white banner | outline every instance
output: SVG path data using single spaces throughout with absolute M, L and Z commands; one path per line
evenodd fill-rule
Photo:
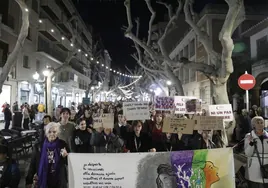
M 192 187 L 196 187 L 196 185 L 204 185 L 201 187 L 226 188 L 235 188 L 235 183 L 234 164 L 232 148 L 220 148 L 222 149 L 204 150 L 193 150 L 173 152 L 155 153 L 129 153 L 107 154 L 88 154 L 70 153 L 68 157 L 68 166 L 69 188 L 152 188 L 161 187 L 165 188 Z M 209 177 L 207 182 L 205 177 Z
M 149 104 L 148 102 L 123 102 L 123 111 L 124 115 L 128 121 L 131 120 L 146 120 L 150 119 Z
M 200 113 L 201 111 L 201 101 L 199 101 L 196 97 L 192 96 L 176 96 L 174 97 L 175 109 L 175 114 L 191 114 Z M 192 102 L 193 100 L 194 104 Z
M 232 121 L 233 119 L 233 113 L 231 104 L 221 104 L 219 105 L 209 105 L 209 116 L 216 116 L 223 117 L 223 120 L 226 121 Z

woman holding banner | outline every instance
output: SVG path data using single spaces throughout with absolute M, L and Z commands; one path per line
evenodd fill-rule
M 251 124 L 253 128 L 253 130 L 245 136 L 244 147 L 247 158 L 246 179 L 248 180 L 248 184 L 249 188 L 264 188 L 268 187 L 268 134 L 264 129 L 264 119 L 260 116 L 256 116 L 251 120 Z
M 26 179 L 26 187 L 31 188 L 35 178 L 35 183 L 34 187 L 43 188 L 67 188 L 67 173 L 66 169 L 68 150 L 67 144 L 62 140 L 58 139 L 59 129 L 59 123 L 51 122 L 46 126 L 45 130 L 46 138 L 42 144 L 35 146 L 30 165 Z

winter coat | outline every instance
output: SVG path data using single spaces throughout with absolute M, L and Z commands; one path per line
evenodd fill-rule
M 93 148 L 90 144 L 91 138 L 91 132 L 90 134 L 87 130 L 83 130 L 77 129 L 76 131 L 75 129 L 73 136 L 74 152 L 77 153 L 92 153 L 93 151 L 92 147 Z
M 30 164 L 26 178 L 26 185 L 30 185 L 33 184 L 33 179 L 35 174 L 38 172 L 41 155 L 41 154 L 43 143 L 40 144 L 38 143 L 34 145 L 34 149 L 32 155 L 32 156 Z M 67 184 L 68 178 L 67 173 L 67 169 L 66 164 L 67 166 L 67 156 L 66 158 L 60 157 L 59 162 L 60 167 L 59 184 L 59 188 L 67 188 Z M 69 149 L 67 144 L 63 140 L 59 140 L 60 142 L 60 149 L 66 148 L 67 152 L 69 152 Z
M 14 160 L 7 160 L 3 165 L 3 170 L 2 175 L 0 179 L 0 188 L 18 188 L 19 183 L 21 178 L 20 171 L 17 164 Z
M 139 148 L 138 149 L 136 148 L 135 139 L 136 136 L 134 132 L 130 132 L 126 144 L 126 149 L 130 151 L 131 153 L 134 152 L 147 152 L 151 149 L 153 148 L 152 145 L 152 139 L 148 134 L 144 133 L 141 132 L 140 135 L 139 139 L 140 141 L 140 145 L 138 142 L 137 144 Z
M 250 145 L 250 139 L 252 135 L 253 141 L 255 141 L 256 142 L 260 157 L 261 161 L 261 164 L 263 160 L 263 165 L 268 164 L 268 134 L 265 130 L 263 136 L 263 143 L 260 139 L 255 133 L 254 129 L 253 131 L 252 131 L 245 136 L 244 146 L 246 157 L 247 155 L 247 163 L 246 174 L 245 178 L 253 182 L 259 183 L 263 183 L 263 179 L 261 174 L 259 161 L 257 156 L 257 152 L 255 151 L 255 147 Z M 266 184 L 267 182 L 268 184 L 268 179 L 264 179 Z
M 121 151 L 124 144 L 124 141 L 118 136 L 111 133 L 111 135 L 107 136 L 103 133 L 105 132 L 99 133 L 95 131 L 92 133 L 91 140 L 91 145 L 96 147 L 96 153 L 117 153 Z
M 4 111 L 4 117 L 5 121 L 11 121 L 12 119 L 12 114 L 9 108 L 5 108 Z

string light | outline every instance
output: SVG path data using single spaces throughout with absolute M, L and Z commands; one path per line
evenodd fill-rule
M 118 71 L 111 68 L 109 69 L 109 67 L 107 66 L 104 68 L 108 69 L 112 72 L 119 75 L 130 78 L 140 78 L 143 76 L 136 76 L 125 74 L 122 73 Z M 83 53 L 81 49 L 77 49 L 78 52 L 82 52 L 86 58 L 87 56 L 88 58 L 88 54 L 84 52 Z M 94 62 L 93 63 L 94 59 L 93 57 L 92 57 L 90 57 L 90 62 L 91 60 L 93 64 Z M 62 41 L 66 39 L 66 37 L 62 36 L 61 39 Z M 50 32 L 54 33 L 55 31 L 54 29 L 50 29 Z M 39 18 L 39 23 L 41 24 L 44 22 L 40 19 Z M 70 42 L 70 46 L 73 47 L 74 47 L 74 44 Z M 97 64 L 101 63 L 99 61 L 95 61 L 96 65 Z M 24 11 L 29 12 L 29 9 L 27 8 L 24 9 L 26 10 Z M 100 65 L 103 67 L 106 65 L 102 64 Z

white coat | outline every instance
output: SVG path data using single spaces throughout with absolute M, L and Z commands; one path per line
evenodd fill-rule
M 263 180 L 260 168 L 259 159 L 258 161 L 256 150 L 255 152 L 255 147 L 250 145 L 250 138 L 252 135 L 253 140 L 257 142 L 257 148 L 259 152 L 261 162 L 261 164 L 263 159 L 263 164 L 268 164 L 268 134 L 265 130 L 264 133 L 264 139 L 262 143 L 261 141 L 257 135 L 256 135 L 254 130 L 252 131 L 245 136 L 244 146 L 246 157 L 247 155 L 247 165 L 245 178 L 253 182 L 259 183 L 263 183 Z M 268 179 L 264 179 L 265 183 L 268 183 Z M 263 154 L 264 151 L 264 156 Z

